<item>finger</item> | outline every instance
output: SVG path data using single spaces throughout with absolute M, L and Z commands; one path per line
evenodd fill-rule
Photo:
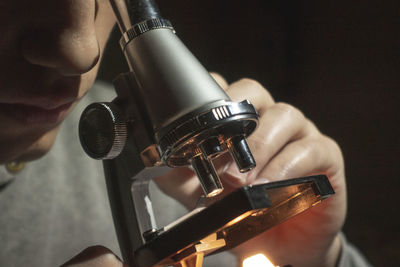
M 341 158 L 340 152 L 337 148 L 335 144 L 331 139 L 321 135 L 319 138 L 303 138 L 285 146 L 283 150 L 271 160 L 267 166 L 260 172 L 258 176 L 269 181 L 275 181 L 292 178 L 311 175 L 319 173 L 324 173 L 331 177 L 336 176 L 337 172 L 343 168 L 343 162 L 337 159 Z
M 317 138 L 304 138 L 288 144 L 279 154 L 275 156 L 267 166 L 260 172 L 255 184 L 284 180 L 285 179 L 321 174 L 327 175 L 332 186 L 335 192 L 335 196 L 325 201 L 320 205 L 313 209 L 313 213 L 317 215 L 314 219 L 310 219 L 310 213 L 304 217 L 303 215 L 297 216 L 295 220 L 303 221 L 307 217 L 309 221 L 318 221 L 318 218 L 326 219 L 331 217 L 332 223 L 340 225 L 343 223 L 344 215 L 346 212 L 346 206 L 342 204 L 346 202 L 346 186 L 344 178 L 344 163 L 340 148 L 334 140 L 322 135 Z M 327 205 L 331 207 L 328 210 Z
M 201 186 L 198 178 L 192 170 L 186 167 L 180 168 L 174 168 L 165 174 L 161 176 L 155 177 L 153 180 L 157 185 L 161 191 L 162 191 L 167 195 L 173 198 L 182 204 L 187 208 L 191 210 L 196 207 L 198 199 L 204 194 L 203 190 Z M 230 162 L 231 158 L 228 153 L 224 153 L 212 161 L 218 174 L 222 174 L 226 169 L 228 165 L 227 162 Z M 224 192 L 228 191 L 232 191 L 229 186 L 229 184 L 224 183 Z
M 267 108 L 274 104 L 274 100 L 267 90 L 259 83 L 253 80 L 249 79 L 242 79 L 232 84 L 226 89 L 226 92 L 232 100 L 237 102 L 242 101 L 246 99 L 250 101 L 258 111 L 261 117 Z
M 210 73 L 210 74 L 221 88 L 224 90 L 226 90 L 227 89 L 229 85 L 225 79 L 220 74 L 213 72 Z
M 254 106 L 258 112 L 260 117 L 260 121 L 266 120 L 264 114 L 266 110 L 270 107 L 274 105 L 274 101 L 272 97 L 269 93 L 261 84 L 256 81 L 249 79 L 245 78 L 231 84 L 227 89 L 226 87 L 226 92 L 230 97 L 234 101 L 242 101 L 246 99 L 250 101 Z M 231 159 L 225 160 L 228 158 L 224 157 L 215 161 L 215 163 L 221 167 L 225 165 L 224 169 L 226 170 L 229 164 L 231 165 L 229 169 L 234 175 L 223 175 L 222 179 L 227 178 L 226 182 L 231 184 L 233 186 L 239 186 L 245 184 L 246 176 L 238 171 L 237 166 L 232 163 Z M 257 139 L 262 140 L 265 134 L 263 130 L 259 128 L 253 133 L 251 137 L 247 139 L 251 150 L 258 148 L 257 143 Z M 260 124 L 261 125 L 265 124 L 262 121 Z M 260 138 L 256 138 L 259 134 Z M 253 154 L 254 157 L 254 151 Z M 257 163 L 257 157 L 256 160 Z
M 128 267 L 125 265 L 112 253 L 112 251 L 102 246 L 94 246 L 88 248 L 84 250 L 72 259 L 66 263 L 60 267 Z
M 288 143 L 306 136 L 316 135 L 318 131 L 314 125 L 307 120 L 299 110 L 285 103 L 277 103 L 269 108 L 260 119 L 258 128 L 247 140 L 247 141 L 257 164 L 254 170 L 247 173 L 240 173 L 234 164 L 231 165 L 226 172 L 228 176 L 223 176 L 226 181 L 234 186 L 242 186 L 253 182 L 258 177 L 260 172 L 277 153 Z

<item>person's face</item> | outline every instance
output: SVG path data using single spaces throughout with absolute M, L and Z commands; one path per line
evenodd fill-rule
M 60 124 L 76 103 L 87 91 L 93 84 L 97 71 L 100 57 L 114 22 L 114 16 L 107 0 L 40 0 L 4 1 L 0 0 L 0 149 L 0 164 L 12 161 L 24 161 L 36 159 L 48 151 L 53 143 Z

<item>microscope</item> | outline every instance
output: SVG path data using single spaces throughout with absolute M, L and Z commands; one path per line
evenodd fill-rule
M 225 153 L 230 153 L 240 172 L 247 172 L 257 166 L 245 139 L 256 129 L 258 122 L 258 112 L 249 101 L 233 102 L 219 86 L 206 70 L 178 38 L 171 23 L 162 17 L 153 0 L 110 0 L 122 35 L 120 45 L 130 68 L 129 72 L 121 74 L 114 81 L 117 97 L 109 102 L 93 103 L 84 110 L 79 123 L 79 135 L 82 146 L 88 155 L 103 162 L 106 183 L 115 226 L 123 259 L 130 266 L 140 267 L 161 266 L 202 266 L 204 256 L 230 249 L 290 218 L 308 209 L 334 193 L 326 176 L 322 175 L 298 178 L 240 188 L 222 198 L 218 197 L 224 189 L 214 165 L 214 159 Z M 189 166 L 197 176 L 204 193 L 196 209 L 169 225 L 161 227 L 156 225 L 149 192 L 150 179 L 168 172 L 172 168 Z

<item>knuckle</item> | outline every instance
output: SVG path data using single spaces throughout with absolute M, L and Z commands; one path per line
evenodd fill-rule
M 326 136 L 327 135 L 322 135 L 324 146 L 325 144 L 326 150 L 325 148 L 325 153 L 328 153 L 330 158 L 333 165 L 337 167 L 336 172 L 344 169 L 344 159 L 342 151 L 338 143 L 330 137 Z
M 279 102 L 274 105 L 275 108 L 280 110 L 281 112 L 286 114 L 289 116 L 297 117 L 305 120 L 305 117 L 303 113 L 297 108 L 287 103 L 283 102 Z
M 309 136 L 313 136 L 315 137 L 320 135 L 321 134 L 319 130 L 315 124 L 310 120 L 307 118 L 305 118 L 305 126 L 304 126 L 306 134 Z
M 253 79 L 249 78 L 243 78 L 239 80 L 239 83 L 246 85 L 247 87 L 262 88 L 264 87 L 257 81 Z
M 253 79 L 249 78 L 243 78 L 238 82 L 241 84 L 245 87 L 250 91 L 251 91 L 255 94 L 257 98 L 263 102 L 273 103 L 274 102 L 273 98 L 266 88 L 261 84 L 257 81 Z
M 288 159 L 285 160 L 275 161 L 274 160 L 273 164 L 269 165 L 267 170 L 268 176 L 267 178 L 273 181 L 276 180 L 282 180 L 280 179 L 285 178 L 284 176 L 288 169 L 290 164 L 290 160 Z
M 328 136 L 324 135 L 323 136 L 324 140 L 328 147 L 330 147 L 332 150 L 333 151 L 338 155 L 342 156 L 342 151 L 339 145 L 335 140 Z
M 247 78 L 242 78 L 239 82 L 241 83 L 248 88 L 254 90 L 266 91 L 266 89 L 257 81 L 253 79 Z

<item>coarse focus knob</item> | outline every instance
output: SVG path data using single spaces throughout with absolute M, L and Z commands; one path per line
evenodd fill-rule
M 79 124 L 79 135 L 81 144 L 86 153 L 91 157 L 95 159 L 112 159 L 118 156 L 122 151 L 125 145 L 127 137 L 127 128 L 121 112 L 115 104 L 111 103 L 93 103 L 84 110 L 81 116 Z

